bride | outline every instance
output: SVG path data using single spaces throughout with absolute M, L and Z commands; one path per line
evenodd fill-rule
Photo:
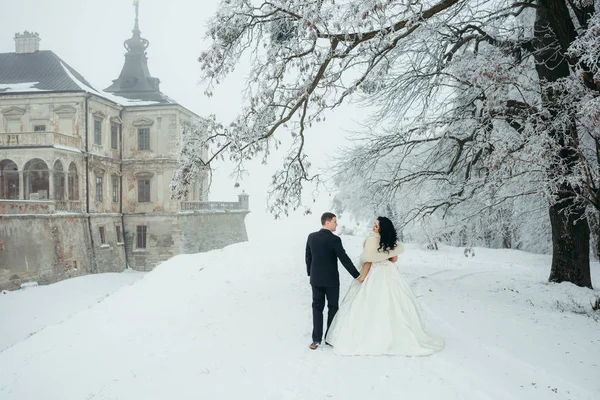
M 404 250 L 403 244 L 397 241 L 396 231 L 391 221 L 385 217 L 378 217 L 373 227 L 373 232 L 364 241 L 360 262 L 363 267 L 359 278 L 352 282 L 332 323 L 325 341 L 333 346 L 334 352 L 341 355 L 394 355 L 417 356 L 429 355 L 441 350 L 444 346 L 444 340 L 425 331 L 419 308 L 415 297 L 394 263 Z

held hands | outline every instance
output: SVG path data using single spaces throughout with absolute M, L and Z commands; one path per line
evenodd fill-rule
M 365 262 L 363 265 L 360 276 L 357 278 L 356 279 L 361 283 L 363 283 L 365 280 L 368 274 L 372 264 L 371 262 Z

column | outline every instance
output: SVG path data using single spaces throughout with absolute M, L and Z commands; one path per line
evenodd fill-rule
M 157 171 L 156 180 L 157 199 L 157 203 L 160 205 L 164 205 L 163 181 L 163 172 L 162 171 L 158 172 Z M 151 185 L 151 189 L 152 191 L 152 187 Z
M 48 198 L 49 200 L 53 200 L 54 198 L 54 172 L 53 170 L 49 170 L 49 175 L 48 173 L 49 181 L 49 191 Z
M 68 200 L 72 200 L 69 197 L 69 174 L 70 173 L 66 172 L 64 174 L 65 183 L 64 188 L 64 196 L 63 198 L 68 201 Z
M 24 179 L 23 171 L 21 170 L 18 171 L 19 175 L 19 192 L 18 197 L 20 200 L 24 200 L 25 199 L 24 194 L 24 186 L 25 188 Z

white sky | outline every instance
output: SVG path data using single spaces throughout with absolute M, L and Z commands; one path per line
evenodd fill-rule
M 0 53 L 14 52 L 14 34 L 26 30 L 38 32 L 42 40 L 40 46 L 41 50 L 52 50 L 100 90 L 108 87 L 120 74 L 124 59 L 123 41 L 130 37 L 134 19 L 134 8 L 131 0 L 104 0 L 100 1 L 64 0 L 57 2 L 45 0 L 21 0 L 17 2 L 0 0 Z M 161 80 L 161 91 L 198 114 L 203 115 L 214 113 L 224 122 L 229 122 L 236 114 L 242 101 L 240 93 L 244 83 L 244 66 L 217 90 L 214 97 L 210 99 L 203 95 L 203 87 L 199 85 L 200 71 L 197 59 L 202 49 L 209 45 L 204 39 L 207 22 L 218 6 L 219 0 L 140 0 L 140 28 L 143 36 L 151 42 L 148 51 L 150 73 Z M 251 195 L 251 210 L 262 214 L 266 206 L 265 195 L 272 173 L 281 164 L 279 159 L 271 158 L 267 167 L 255 162 L 249 164 L 250 177 L 242 182 L 239 190 L 233 187 L 234 181 L 229 178 L 230 169 L 226 162 L 219 164 L 210 196 L 211 200 L 234 201 L 242 189 Z M 307 150 L 313 164 L 319 168 L 325 167 L 349 131 L 358 129 L 352 119 L 356 115 L 356 109 L 343 109 L 329 116 L 327 123 L 312 128 L 309 133 Z M 322 194 L 319 201 L 312 210 L 318 215 L 329 207 L 329 196 Z

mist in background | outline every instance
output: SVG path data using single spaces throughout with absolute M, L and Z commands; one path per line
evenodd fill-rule
M 59 3 L 45 0 L 22 0 L 16 3 L 0 0 L 2 12 L 0 16 L 0 53 L 14 52 L 14 34 L 26 30 L 40 33 L 40 49 L 53 51 L 98 89 L 105 89 L 119 76 L 124 60 L 123 42 L 130 37 L 134 22 L 134 8 L 131 0 L 105 0 L 99 1 L 63 0 Z M 219 0 L 141 0 L 139 22 L 142 36 L 150 42 L 147 52 L 150 73 L 161 80 L 160 91 L 200 116 L 216 115 L 220 123 L 227 124 L 237 115 L 243 102 L 242 93 L 249 68 L 241 62 L 234 74 L 215 90 L 213 98 L 204 96 L 198 57 L 210 44 L 205 38 L 207 23 L 218 7 Z M 227 161 L 216 163 L 209 201 L 235 201 L 242 190 L 249 194 L 251 212 L 247 219 L 249 238 L 260 238 L 268 230 L 315 230 L 320 227 L 319 218 L 322 212 L 330 210 L 333 193 L 331 183 L 316 192 L 316 202 L 309 201 L 314 188 L 306 187 L 306 206 L 310 208 L 312 215 L 305 215 L 306 208 L 302 208 L 276 222 L 266 210 L 266 197 L 273 172 L 278 169 L 282 161 L 277 157 L 285 150 L 285 146 L 272 154 L 264 166 L 259 159 L 247 163 L 248 175 L 235 187 L 236 180 L 230 176 L 232 169 Z M 347 139 L 349 132 L 359 130 L 358 122 L 367 112 L 355 106 L 345 105 L 327 116 L 327 120 L 310 128 L 307 135 L 306 151 L 313 165 L 312 171 L 327 175 L 339 147 L 349 145 Z M 339 223 L 355 225 L 348 218 L 342 217 Z M 278 135 L 285 144 L 286 139 L 283 131 Z

